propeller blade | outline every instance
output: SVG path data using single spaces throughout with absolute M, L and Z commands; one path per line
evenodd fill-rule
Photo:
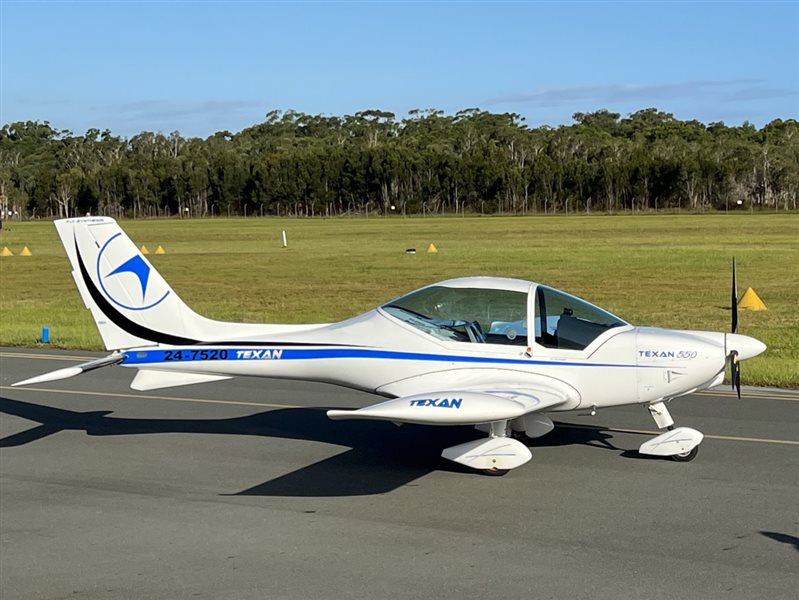
M 737 292 L 736 269 L 735 257 L 733 257 L 732 270 L 731 300 L 731 333 L 737 333 L 738 325 L 738 307 Z
M 740 363 L 736 363 L 736 366 L 734 374 L 734 382 L 735 388 L 737 392 L 737 396 L 740 401 L 741 397 L 741 380 Z
M 741 388 L 740 365 L 738 358 L 738 351 L 732 350 L 729 355 L 731 385 L 733 390 L 736 390 L 739 400 L 741 397 Z

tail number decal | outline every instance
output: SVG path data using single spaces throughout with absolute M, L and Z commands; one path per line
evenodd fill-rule
M 278 360 L 282 358 L 283 349 L 245 350 L 209 349 L 198 350 L 192 349 L 184 349 L 180 350 L 168 350 L 164 352 L 164 361 L 178 361 L 235 360 Z
M 229 356 L 228 350 L 222 349 L 210 349 L 196 350 L 193 349 L 189 350 L 166 350 L 164 354 L 164 361 L 194 361 L 199 360 L 203 361 L 208 360 L 227 360 Z

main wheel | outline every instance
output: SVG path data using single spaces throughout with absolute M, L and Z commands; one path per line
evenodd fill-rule
M 511 438 L 524 443 L 532 439 L 527 436 L 526 431 L 517 431 L 512 429 L 510 435 Z
M 693 460 L 698 455 L 699 447 L 698 445 L 688 452 L 677 454 L 670 457 L 673 460 L 677 462 L 689 462 Z
M 492 476 L 502 476 L 508 473 L 510 469 L 504 469 L 492 468 L 490 469 L 483 469 L 482 471 L 485 475 Z

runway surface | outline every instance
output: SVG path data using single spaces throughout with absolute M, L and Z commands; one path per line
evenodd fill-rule
M 3 599 L 124 598 L 296 599 L 435 598 L 563 598 L 576 599 L 745 598 L 796 599 L 799 582 L 799 392 L 748 389 L 740 402 L 725 389 L 673 401 L 669 407 L 678 425 L 692 426 L 707 434 L 698 458 L 689 464 L 640 457 L 634 450 L 654 432 L 654 423 L 641 406 L 554 415 L 556 431 L 532 443 L 533 461 L 503 477 L 486 477 L 439 458 L 442 448 L 483 435 L 470 428 L 395 427 L 389 423 L 328 421 L 323 408 L 360 406 L 376 401 L 373 396 L 329 386 L 247 378 L 140 394 L 128 388 L 133 372 L 116 366 L 68 380 L 24 388 L 9 388 L 11 382 L 83 361 L 90 353 L 5 349 L 0 349 L 0 595 Z

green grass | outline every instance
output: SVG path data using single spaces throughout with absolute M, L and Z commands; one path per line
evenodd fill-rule
M 760 338 L 770 347 L 767 353 L 744 364 L 744 383 L 799 388 L 799 214 L 735 214 L 693 215 L 486 217 L 335 219 L 279 219 L 151 220 L 125 221 L 123 225 L 136 244 L 163 245 L 168 254 L 149 257 L 182 298 L 197 311 L 212 318 L 256 322 L 329 322 L 357 314 L 405 291 L 440 279 L 478 274 L 522 277 L 559 287 L 605 307 L 636 324 L 725 331 L 729 328 L 730 259 L 737 257 L 739 293 L 753 286 L 769 308 L 763 312 L 741 311 L 740 332 Z M 0 233 L 0 247 L 8 245 L 17 255 L 0 259 L 0 345 L 35 345 L 43 324 L 49 325 L 54 346 L 93 349 L 102 347 L 97 332 L 76 291 L 56 231 L 50 222 L 21 222 Z M 288 232 L 289 249 L 281 248 L 280 230 Z M 438 255 L 424 252 L 431 241 L 439 247 Z M 17 256 L 25 244 L 32 250 L 33 257 Z M 405 255 L 407 247 L 416 247 L 418 255 Z

